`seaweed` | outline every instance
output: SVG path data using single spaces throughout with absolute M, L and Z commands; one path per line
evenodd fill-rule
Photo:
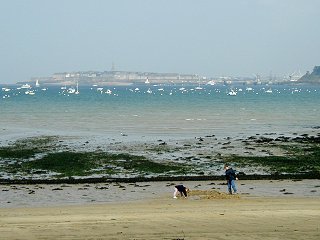
M 226 161 L 235 163 L 240 166 L 257 166 L 268 167 L 271 171 L 276 172 L 284 173 L 315 172 L 320 172 L 320 146 L 316 145 L 305 145 L 301 146 L 281 146 L 289 152 L 283 156 L 241 156 L 233 155 L 225 157 L 224 160 Z
M 19 147 L 20 146 L 11 146 L 9 147 L 1 147 L 0 150 L 0 158 L 5 158 L 24 159 L 36 156 L 34 155 L 40 152 L 39 151 L 37 148 L 28 149 Z
M 123 153 L 119 154 L 113 154 L 101 152 L 71 152 L 63 151 L 65 152 L 50 153 L 39 159 L 20 163 L 20 167 L 14 166 L 25 172 L 29 171 L 33 169 L 50 171 L 55 172 L 60 174 L 60 177 L 71 176 L 86 176 L 95 173 L 105 174 L 122 173 L 121 169 L 134 172 L 143 173 L 164 173 L 172 171 L 182 172 L 186 170 L 186 167 L 179 164 L 158 163 L 150 160 L 142 156 L 132 155 Z
M 56 153 L 51 153 L 39 159 L 22 163 L 21 165 L 23 170 L 32 169 L 38 169 L 51 171 L 60 173 L 66 176 L 81 175 L 85 175 L 85 172 L 96 166 L 95 162 L 90 160 L 90 155 L 86 153 L 61 152 L 60 152 Z
M 38 137 L 34 137 L 22 139 L 17 140 L 14 144 L 7 146 L 0 147 L 0 159 L 27 159 L 35 156 L 36 154 L 41 153 L 47 151 L 52 148 L 55 144 L 57 137 L 53 136 L 40 136 Z

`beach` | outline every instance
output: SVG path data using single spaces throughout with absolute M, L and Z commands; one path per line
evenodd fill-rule
M 319 239 L 320 235 L 319 226 L 320 215 L 319 198 L 260 198 L 229 200 L 206 200 L 190 201 L 159 198 L 157 199 L 135 202 L 94 205 L 61 207 L 0 209 L 1 221 L 0 239 L 228 239 L 232 238 L 243 239 Z
M 320 239 L 319 226 L 320 219 L 319 146 L 319 133 L 318 88 L 309 90 L 307 85 L 300 90 L 275 86 L 272 95 L 259 86 L 252 91 L 239 88 L 237 96 L 226 95 L 227 86 L 207 87 L 198 92 L 190 87 L 187 92 L 180 91 L 180 87 L 170 86 L 162 91 L 153 88 L 154 94 L 147 94 L 145 85 L 143 90 L 125 89 L 113 89 L 116 95 L 104 95 L 91 88 L 80 89 L 80 94 L 72 96 L 62 94 L 59 87 L 36 92 L 33 97 L 14 90 L 14 94 L 1 100 L 2 117 L 0 148 L 0 239 L 173 239 Z M 223 167 L 227 162 L 237 169 L 239 194 L 231 196 L 227 193 Z M 183 184 L 191 189 L 189 198 L 173 199 L 173 191 L 176 184 Z
M 59 193 L 52 195 L 53 200 L 49 201 L 41 197 L 40 191 L 15 198 L 16 204 L 3 206 L 3 194 L 1 199 L 2 205 L 0 212 L 0 239 L 228 239 L 232 238 L 243 239 L 320 239 L 320 204 L 319 180 L 304 180 L 298 181 L 284 180 L 282 181 L 238 181 L 240 195 L 225 195 L 226 187 L 221 181 L 189 182 L 183 183 L 191 189 L 190 196 L 186 199 L 182 198 L 172 199 L 174 183 L 162 182 L 127 184 L 118 185 L 114 183 L 107 189 L 99 189 L 95 184 L 88 185 L 86 190 L 80 185 L 66 187 L 59 191 L 47 186 L 29 186 L 14 185 L 23 193 L 39 187 Z M 72 191 L 87 195 L 87 201 L 67 202 L 70 198 L 77 199 Z M 2 191 L 13 186 L 1 186 L 2 192 L 12 197 L 20 191 L 18 190 Z M 105 200 L 99 199 L 98 191 L 104 196 Z

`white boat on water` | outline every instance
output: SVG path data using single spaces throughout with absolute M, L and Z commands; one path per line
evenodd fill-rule
M 237 92 L 235 90 L 231 89 L 228 93 L 229 96 L 236 96 L 237 94 Z
M 37 79 L 36 82 L 36 87 L 40 87 L 39 81 Z
M 21 87 L 22 89 L 26 89 L 31 88 L 31 85 L 27 84 L 23 84 Z
M 249 87 L 248 88 L 247 86 L 246 91 L 253 91 L 253 88 Z
M 79 91 L 79 87 L 78 84 L 79 86 L 78 82 L 77 82 L 75 94 L 79 94 L 80 93 Z
M 215 82 L 213 80 L 209 80 L 211 81 L 207 82 L 207 85 L 213 85 L 211 86 L 215 85 Z
M 112 94 L 112 90 L 108 89 L 107 89 L 106 93 L 105 91 L 106 94 L 111 95 Z
M 150 84 L 150 82 L 147 76 L 145 83 L 146 84 Z
M 272 93 L 273 92 L 271 88 L 269 88 L 269 89 L 264 92 L 266 93 Z
M 2 88 L 2 91 L 7 92 L 8 92 L 12 89 L 8 88 Z
M 76 91 L 76 89 L 72 87 L 70 87 L 67 92 L 70 94 L 74 94 Z
M 35 95 L 35 92 L 32 90 L 28 90 L 24 92 L 26 93 L 24 94 L 29 95 Z

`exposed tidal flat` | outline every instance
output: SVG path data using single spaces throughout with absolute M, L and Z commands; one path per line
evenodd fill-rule
M 1 170 L 0 174 L 2 183 L 68 183 L 121 181 L 123 182 L 173 180 L 198 180 L 223 179 L 223 165 L 228 162 L 236 169 L 239 176 L 243 179 L 266 179 L 301 178 L 319 178 L 320 168 L 320 136 L 319 129 L 315 128 L 312 135 L 306 134 L 287 137 L 282 135 L 278 136 L 272 133 L 264 135 L 257 135 L 242 139 L 228 137 L 219 139 L 212 135 L 183 140 L 165 141 L 160 139 L 154 142 L 127 142 L 115 141 L 100 145 L 96 145 L 85 139 L 57 136 L 40 136 L 21 139 L 11 142 L 5 146 L 0 146 L 0 164 Z

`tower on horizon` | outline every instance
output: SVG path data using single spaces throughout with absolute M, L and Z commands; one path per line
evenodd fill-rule
M 113 61 L 112 64 L 111 71 L 115 71 L 115 65 Z

